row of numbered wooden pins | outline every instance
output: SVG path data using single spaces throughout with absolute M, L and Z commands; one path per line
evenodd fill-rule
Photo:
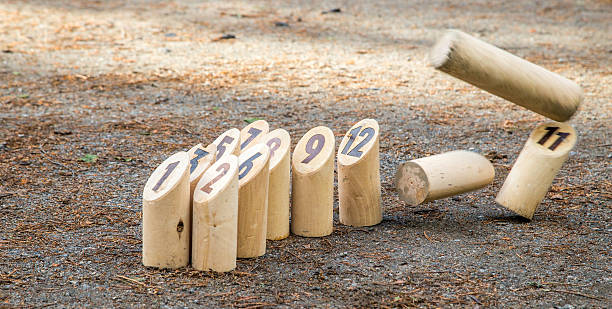
M 266 239 L 279 240 L 288 237 L 290 232 L 296 235 L 308 237 L 321 237 L 331 234 L 333 229 L 334 173 L 335 138 L 332 130 L 323 126 L 312 128 L 297 143 L 291 156 L 289 133 L 283 129 L 269 130 L 269 123 L 259 119 L 240 130 L 235 128 L 228 130 L 207 147 L 198 144 L 186 152 L 179 152 L 171 156 L 156 168 L 146 183 L 143 194 L 143 265 L 161 268 L 179 268 L 191 264 L 197 270 L 230 271 L 236 267 L 236 258 L 251 258 L 266 254 Z M 339 210 L 340 223 L 351 226 L 372 226 L 382 221 L 379 160 L 379 125 L 374 119 L 364 119 L 350 128 L 339 145 L 337 155 Z M 497 197 L 496 202 L 529 219 L 549 188 L 555 176 L 576 141 L 574 128 L 564 123 L 548 123 L 538 127 L 533 131 Z M 397 169 L 396 186 L 401 199 L 413 205 L 482 188 L 493 181 L 494 169 L 490 161 L 477 153 L 466 151 L 454 151 L 402 163 Z

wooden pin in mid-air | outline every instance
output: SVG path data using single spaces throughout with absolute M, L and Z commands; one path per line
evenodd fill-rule
M 240 153 L 240 147 L 239 149 L 240 141 L 240 132 L 237 128 L 233 128 L 228 130 L 218 137 L 212 144 L 217 147 L 217 152 L 214 160 L 220 160 L 223 156 L 232 154 L 238 156 Z
M 237 258 L 248 258 L 257 257 L 265 254 L 266 250 L 267 219 L 268 205 L 269 165 L 270 149 L 264 144 L 260 143 L 248 149 L 239 156 L 239 193 L 237 251 Z
M 320 126 L 310 130 L 300 139 L 295 148 L 292 157 L 292 196 L 291 219 L 291 232 L 296 235 L 310 237 L 319 237 L 331 234 L 333 230 L 333 205 L 334 159 L 335 139 L 332 131 L 328 127 Z
M 190 202 L 189 165 L 189 155 L 185 152 L 178 152 L 168 158 L 158 166 L 149 178 L 143 190 L 142 239 L 143 265 L 161 268 L 176 268 L 188 265 L 191 239 Z
M 351 226 L 369 226 L 379 224 L 382 220 L 379 148 L 379 127 L 377 121 L 373 119 L 364 119 L 353 125 L 344 137 L 339 147 L 337 156 L 338 164 L 339 219 L 340 223 Z
M 290 208 L 290 135 L 286 130 L 282 129 L 277 129 L 272 131 L 266 136 L 265 143 L 270 149 L 268 201 L 267 239 L 274 240 L 278 240 L 283 239 L 289 236 L 290 229 L 289 224 Z
M 458 150 L 417 159 L 402 163 L 398 168 L 395 177 L 395 183 L 400 199 L 411 205 L 417 205 L 424 202 L 436 200 L 479 189 L 489 184 L 493 181 L 495 173 L 494 168 L 490 161 L 481 155 L 470 151 Z
M 550 122 L 541 125 L 533 130 L 513 166 L 496 198 L 496 202 L 523 217 L 531 220 L 538 206 L 548 191 L 556 175 L 568 157 L 577 140 L 577 135 L 573 127 L 567 123 Z
M 251 123 L 242 129 L 240 133 L 240 151 L 241 153 L 245 151 L 251 147 L 260 143 L 264 140 L 269 131 L 269 124 L 264 120 L 258 120 Z
M 215 163 L 203 174 L 195 189 L 193 197 L 192 260 L 192 266 L 199 270 L 211 270 L 219 272 L 224 272 L 232 270 L 236 267 L 237 245 L 238 199 L 238 158 L 233 155 L 227 155 Z

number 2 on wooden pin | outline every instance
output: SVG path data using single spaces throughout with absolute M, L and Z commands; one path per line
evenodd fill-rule
M 206 184 L 201 188 L 202 191 L 210 194 L 213 190 L 212 186 L 224 176 L 226 175 L 230 168 L 230 164 L 228 163 L 223 163 L 215 170 L 218 172 L 220 172 L 216 177 Z
M 564 132 L 558 132 L 555 134 L 559 137 L 547 148 L 553 151 L 570 135 L 570 133 Z M 560 127 L 547 127 L 544 129 L 548 131 L 537 143 L 541 145 L 544 145 L 550 138 L 559 128 Z
M 360 149 L 364 147 L 375 135 L 376 133 L 374 129 L 370 127 L 367 127 L 361 130 L 362 126 L 358 126 L 353 129 L 349 132 L 349 139 L 342 151 L 341 154 L 347 154 L 347 155 L 359 158 L 363 154 Z M 355 140 L 356 140 L 357 136 L 361 137 L 365 136 L 365 138 L 357 145 L 349 151 L 349 150 Z

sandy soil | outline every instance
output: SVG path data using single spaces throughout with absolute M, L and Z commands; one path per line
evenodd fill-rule
M 612 300 L 611 238 L 612 230 L 611 130 L 612 126 L 612 2 L 604 1 L 343 1 L 4 1 L 0 2 L 0 307 L 284 307 L 609 307 Z M 265 117 L 273 128 L 287 128 L 295 143 L 311 126 L 328 125 L 339 139 L 352 124 L 363 118 L 376 118 L 381 126 L 381 167 L 384 215 L 382 224 L 367 228 L 348 228 L 337 223 L 332 236 L 314 239 L 294 237 L 269 243 L 266 256 L 238 261 L 238 270 L 223 275 L 190 269 L 160 270 L 146 268 L 141 265 L 141 191 L 149 175 L 167 156 L 200 142 L 209 143 L 226 129 L 245 126 L 244 118 Z M 531 223 L 494 204 L 494 198 L 530 131 L 545 118 L 429 68 L 425 54 L 446 28 L 458 28 L 578 82 L 586 93 L 580 112 L 571 120 L 581 138 Z M 484 154 L 496 165 L 495 183 L 479 191 L 413 207 L 400 202 L 391 182 L 397 165 L 402 161 L 456 149 L 468 149 Z M 96 162 L 83 162 L 84 155 L 97 155 Z M 340 13 L 321 13 L 339 7 Z M 235 39 L 219 39 L 231 33 Z

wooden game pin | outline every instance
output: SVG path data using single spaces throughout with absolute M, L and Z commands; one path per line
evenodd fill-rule
M 265 138 L 269 131 L 269 124 L 264 120 L 258 120 L 251 123 L 242 129 L 240 133 L 240 152 L 244 152 L 249 148 L 263 141 Z
M 509 101 L 557 121 L 566 121 L 576 112 L 582 99 L 582 90 L 576 83 L 525 60 L 458 30 L 449 30 L 435 45 L 430 54 L 431 63 L 435 68 Z
M 216 160 L 220 160 L 223 156 L 233 154 L 237 156 L 240 154 L 240 150 L 239 146 L 240 140 L 240 130 L 236 129 L 237 128 L 233 128 L 220 135 L 213 143 L 217 148 Z
M 143 190 L 143 226 L 142 230 L 143 260 L 143 265 L 161 268 L 177 268 L 189 265 L 189 256 L 191 237 L 189 167 L 189 155 L 185 152 L 178 152 L 165 160 L 162 164 L 158 166 L 149 178 Z
M 237 257 L 242 258 L 248 258 L 257 257 L 265 254 L 266 248 L 266 244 L 268 201 L 269 169 L 269 162 L 270 152 L 269 147 L 261 143 L 248 149 L 239 156 L 239 194 L 237 252 Z
M 488 159 L 474 152 L 459 150 L 417 159 L 402 163 L 398 168 L 395 177 L 395 183 L 400 199 L 411 205 L 415 205 L 479 189 L 491 183 L 495 174 L 494 167 Z
M 238 157 L 229 154 L 213 164 L 202 176 L 196 187 L 193 198 L 192 266 L 199 270 L 212 270 L 218 272 L 224 272 L 232 270 L 236 267 L 237 245 L 238 199 Z
M 193 147 L 187 152 L 190 158 L 190 170 L 190 196 L 193 197 L 195 187 L 205 171 L 215 162 L 215 158 L 217 150 L 216 145 L 212 144 L 206 147 L 203 147 L 202 144 L 198 144 Z
M 546 194 L 563 163 L 567 160 L 570 151 L 574 146 L 577 140 L 577 135 L 573 127 L 566 123 L 549 122 L 541 125 L 532 131 L 524 147 L 520 153 L 496 198 L 496 202 L 523 217 L 531 220 L 537 207 Z
M 283 239 L 289 236 L 290 229 L 289 225 L 290 207 L 290 135 L 285 129 L 277 129 L 272 131 L 266 136 L 265 143 L 270 149 L 268 201 L 267 239 L 274 240 L 278 240 Z
M 292 196 L 291 219 L 291 232 L 296 235 L 310 237 L 319 237 L 331 234 L 333 230 L 333 209 L 334 157 L 335 139 L 332 131 L 328 127 L 320 126 L 310 130 L 300 139 L 295 148 L 292 157 Z
M 340 223 L 351 226 L 369 226 L 379 224 L 382 220 L 380 174 L 379 167 L 380 163 L 379 156 L 379 127 L 377 121 L 372 119 L 364 119 L 355 124 L 346 134 L 340 144 L 337 155 L 338 165 L 339 216 Z

